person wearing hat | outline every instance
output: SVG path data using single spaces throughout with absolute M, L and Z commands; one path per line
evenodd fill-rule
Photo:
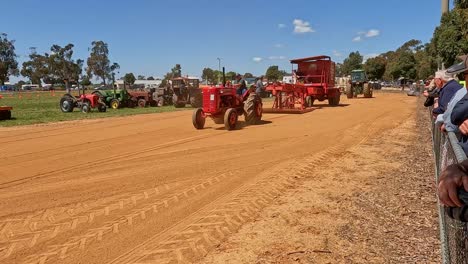
M 440 202 L 446 206 L 453 207 L 460 207 L 460 209 L 456 212 L 452 211 L 452 215 L 457 215 L 458 212 L 466 211 L 466 208 L 460 200 L 458 196 L 458 192 L 461 188 L 468 192 L 468 159 L 458 164 L 457 163 L 447 166 L 441 174 L 438 185 L 437 192 Z M 467 151 L 466 144 L 468 137 L 468 93 L 465 92 L 465 96 L 458 101 L 453 108 L 450 121 L 456 126 L 458 126 L 459 132 L 463 135 L 460 143 L 466 152 Z M 447 71 L 450 74 L 456 74 L 463 73 L 465 81 L 468 80 L 468 63 L 467 56 L 466 55 L 458 57 L 463 61 L 448 68 Z
M 448 104 L 458 90 L 463 87 L 453 78 L 453 74 L 447 73 L 447 70 L 440 70 L 435 73 L 434 80 L 436 87 L 440 89 L 439 97 L 438 101 L 433 105 L 437 107 L 435 107 L 432 112 L 435 117 L 438 115 L 443 114 L 446 110 Z

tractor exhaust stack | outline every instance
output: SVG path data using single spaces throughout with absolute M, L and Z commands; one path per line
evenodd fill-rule
M 226 85 L 226 80 L 225 71 L 225 67 L 222 68 L 223 80 L 223 82 L 222 83 L 224 88 Z

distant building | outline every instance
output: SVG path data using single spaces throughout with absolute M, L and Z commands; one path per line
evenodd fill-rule
M 135 85 L 144 85 L 145 88 L 158 88 L 162 81 L 162 80 L 158 78 L 154 80 L 135 80 L 134 86 Z M 124 88 L 124 80 L 116 80 L 115 83 L 116 84 L 118 88 Z

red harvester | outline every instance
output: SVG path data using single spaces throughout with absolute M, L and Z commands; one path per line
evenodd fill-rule
M 294 65 L 297 65 L 296 74 L 298 78 L 291 83 L 279 83 L 269 84 L 265 89 L 271 92 L 275 99 L 274 103 L 271 109 L 264 109 L 265 112 L 303 113 L 313 110 L 312 106 L 315 100 L 323 101 L 328 99 L 329 105 L 334 106 L 339 104 L 341 94 L 339 88 L 335 87 L 335 64 L 329 56 L 319 56 L 290 60 L 294 72 Z

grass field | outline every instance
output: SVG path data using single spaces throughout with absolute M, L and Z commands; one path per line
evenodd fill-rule
M 61 92 L 56 92 L 54 97 L 50 92 L 43 92 L 1 93 L 4 99 L 0 99 L 0 105 L 11 106 L 13 107 L 11 120 L 4 120 L 0 121 L 0 127 L 24 125 L 63 121 L 70 120 L 103 118 L 107 117 L 132 115 L 163 112 L 183 110 L 191 107 L 177 109 L 172 106 L 138 108 L 124 108 L 113 110 L 115 109 L 108 108 L 106 113 L 100 113 L 94 108 L 90 113 L 86 114 L 79 111 L 79 109 L 75 109 L 73 113 L 62 113 L 59 107 L 59 101 L 64 91 Z

